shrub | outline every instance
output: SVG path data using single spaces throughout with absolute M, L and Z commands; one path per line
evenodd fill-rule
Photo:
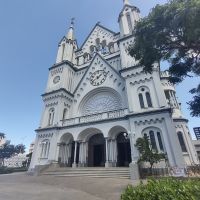
M 123 192 L 121 196 L 121 200 L 199 200 L 200 198 L 200 179 L 187 179 L 189 180 L 184 179 L 166 178 L 162 178 L 164 179 L 159 179 L 155 180 L 155 179 L 148 180 L 147 184 L 145 184 L 141 183 L 140 185 L 135 187 L 131 185 L 128 185 L 124 192 Z
M 27 168 L 23 167 L 15 168 L 1 167 L 0 168 L 0 174 L 7 174 L 17 172 L 23 172 L 27 171 Z

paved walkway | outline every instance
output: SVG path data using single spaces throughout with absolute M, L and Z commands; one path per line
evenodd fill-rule
M 104 179 L 73 177 L 64 177 L 42 176 L 36 177 L 32 176 L 28 176 L 23 173 L 17 173 L 19 174 L 0 175 L 0 199 L 3 200 L 119 200 L 121 193 L 126 186 L 132 182 L 130 180 L 118 179 Z

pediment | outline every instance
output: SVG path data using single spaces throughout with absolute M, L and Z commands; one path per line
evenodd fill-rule
M 107 45 L 110 43 L 115 41 L 115 39 L 116 33 L 97 23 L 88 36 L 84 42 L 80 49 L 82 49 L 83 52 L 87 52 L 89 51 L 91 46 L 96 46 L 99 39 L 99 43 L 103 43 L 101 42 L 106 41 Z
M 76 102 L 89 92 L 95 89 L 100 89 L 104 87 L 108 87 L 113 89 L 121 93 L 125 88 L 124 84 L 124 80 L 121 76 L 113 67 L 108 64 L 106 60 L 102 58 L 99 54 L 96 54 L 82 79 L 79 83 L 74 93 L 74 98 Z M 96 84 L 93 83 L 94 80 L 97 80 Z M 99 79 L 99 80 L 96 79 L 100 78 Z

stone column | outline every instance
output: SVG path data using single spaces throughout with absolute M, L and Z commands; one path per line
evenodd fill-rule
M 117 146 L 116 139 L 114 139 L 113 142 L 113 161 L 115 168 L 117 164 Z
M 83 161 L 83 144 L 84 143 L 80 142 L 79 151 L 79 167 L 82 167 Z
M 69 144 L 66 144 L 66 163 L 68 167 L 69 157 Z
M 106 142 L 105 146 L 106 144 L 106 158 L 105 167 L 109 167 L 108 154 L 108 138 L 105 138 Z
M 115 166 L 114 163 L 114 143 L 112 138 L 110 141 L 110 161 L 109 159 L 110 163 L 110 164 L 112 167 Z
M 74 161 L 72 165 L 72 168 L 76 168 L 77 167 L 76 160 L 77 146 L 77 141 L 75 141 L 75 145 L 74 156 Z
M 131 132 L 133 133 L 129 132 L 128 135 L 130 139 L 131 153 L 131 163 L 129 164 L 131 177 L 132 180 L 138 180 L 140 178 L 138 165 L 137 163 L 138 157 L 137 150 L 134 144 L 135 140 L 135 133 Z

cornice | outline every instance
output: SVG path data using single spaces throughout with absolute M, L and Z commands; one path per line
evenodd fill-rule
M 184 118 L 173 118 L 173 121 L 176 122 L 184 122 L 188 123 L 189 120 Z
M 59 92 L 64 92 L 71 96 L 72 97 L 74 97 L 74 95 L 65 89 L 63 88 L 59 88 L 61 89 L 50 91 L 52 92 L 45 93 L 40 96 L 44 97 L 52 94 L 55 94 Z

